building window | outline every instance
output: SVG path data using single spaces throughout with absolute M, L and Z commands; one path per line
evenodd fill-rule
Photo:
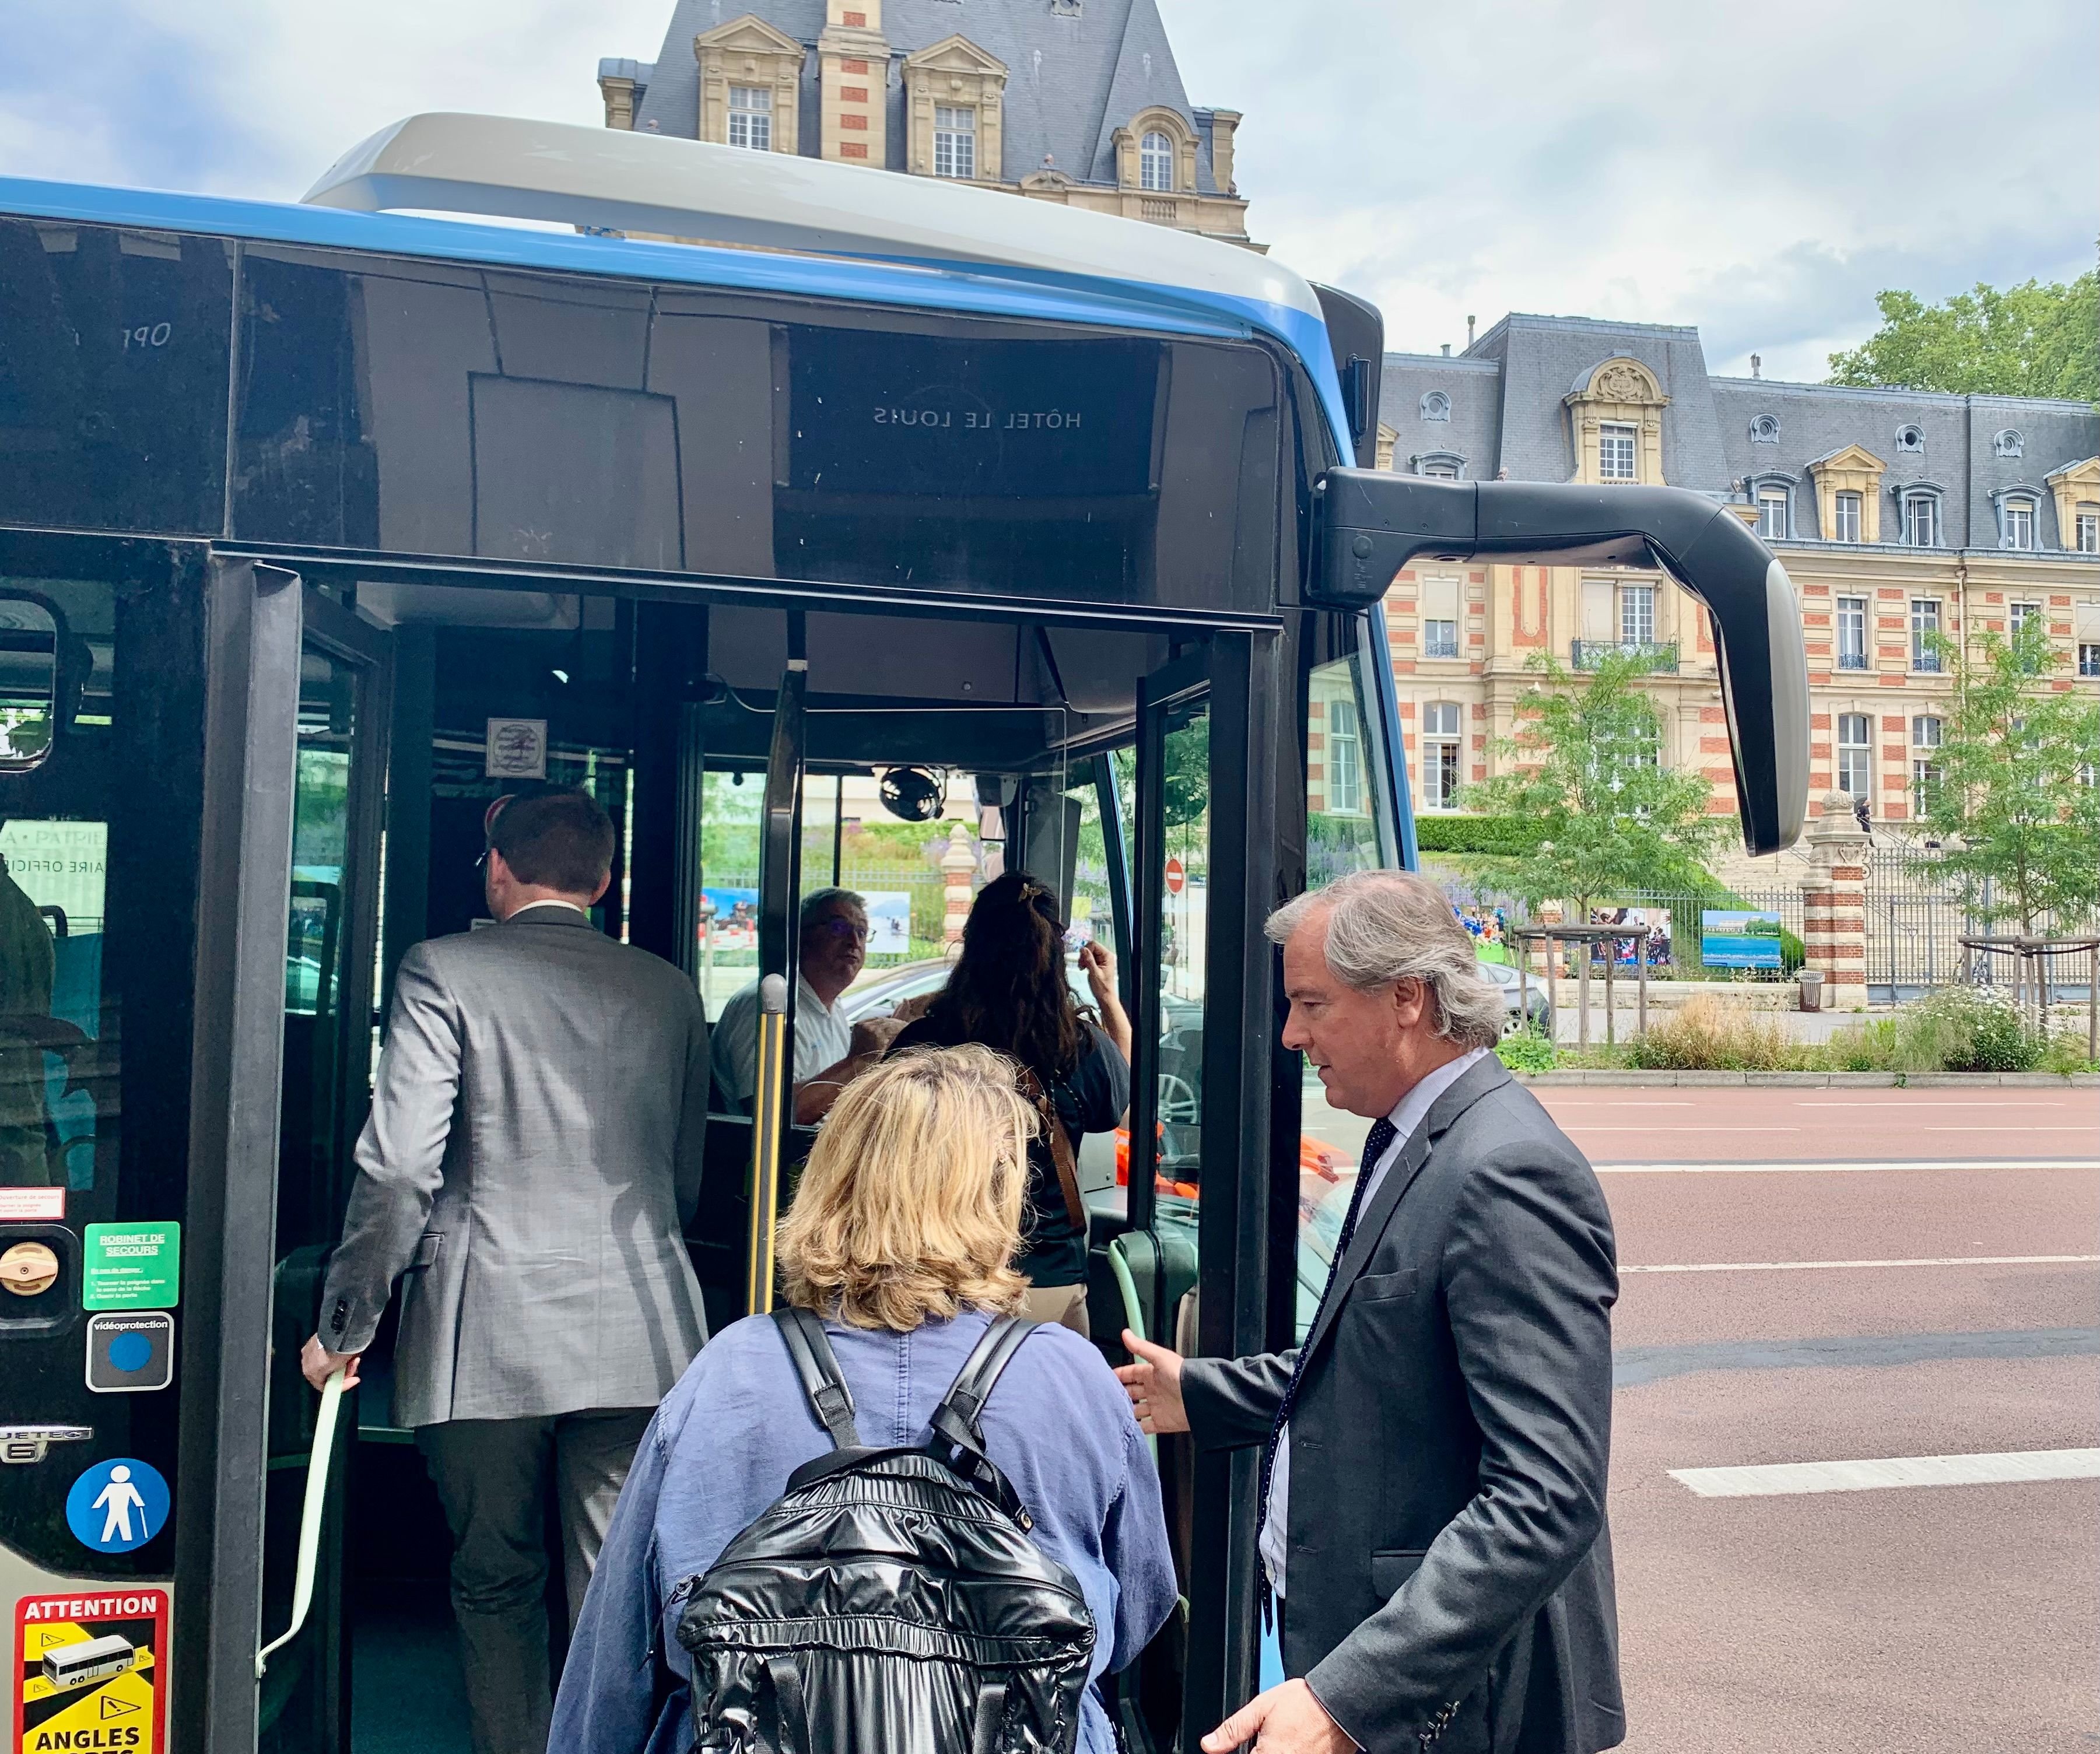
M 1362 769 L 1360 733 L 1356 704 L 1352 700 L 1336 699 L 1329 702 L 1326 751 L 1326 808 L 1330 813 L 1360 814 L 1362 809 Z
M 2076 507 L 2073 521 L 2073 547 L 2077 553 L 2100 553 L 2100 505 L 2080 503 Z
M 1993 445 L 1995 456 L 2002 458 L 2018 458 L 2023 455 L 2023 436 L 2018 430 L 2005 429 L 1994 434 Z
M 1441 390 L 1430 390 L 1420 399 L 1419 409 L 1420 417 L 1423 421 L 1448 422 L 1451 416 L 1451 403 L 1449 395 Z
M 1830 539 L 1835 541 L 1857 544 L 1862 540 L 1862 496 L 1859 492 L 1839 491 L 1833 497 L 1833 526 Z
M 1462 478 L 1465 459 L 1446 451 L 1418 454 L 1410 459 L 1410 463 L 1416 474 L 1425 478 L 1456 481 Z
M 2100 677 L 2100 642 L 2080 642 L 2078 647 L 2078 674 L 2084 678 Z
M 2035 549 L 2036 509 L 2034 500 L 2027 498 L 2010 498 L 2004 501 L 2001 507 L 2001 546 L 2008 549 L 2029 551 Z
M 1621 585 L 1618 595 L 1620 642 L 1626 647 L 1643 648 L 1652 646 L 1655 641 L 1655 587 L 1644 584 Z
M 1786 540 L 1790 537 L 1789 494 L 1784 486 L 1767 486 L 1759 488 L 1758 494 L 1758 535 L 1767 543 Z
M 1454 578 L 1428 578 L 1423 584 L 1423 653 L 1426 659 L 1457 659 L 1459 655 L 1459 581 Z
M 1838 716 L 1838 787 L 1856 800 L 1872 800 L 1872 760 L 1870 720 L 1863 713 L 1842 713 Z
M 1895 438 L 1895 447 L 1899 452 L 1921 453 L 1925 450 L 1925 436 L 1921 427 L 1914 425 L 1906 425 L 1899 428 Z
M 1599 430 L 1599 478 L 1608 481 L 1633 481 L 1637 478 L 1635 469 L 1637 428 L 1629 424 L 1601 423 Z
M 1868 668 L 1867 641 L 1868 599 L 1842 596 L 1836 600 L 1838 666 L 1842 670 L 1864 671 Z
M 733 85 L 729 87 L 728 144 L 767 152 L 772 150 L 772 94 L 770 88 Z
M 1917 491 L 1905 494 L 1903 500 L 1904 540 L 1909 546 L 1934 549 L 1940 545 L 1940 498 L 1936 491 Z
M 1912 719 L 1912 782 L 1918 809 L 1926 809 L 1929 793 L 1939 780 L 1939 766 L 1934 753 L 1941 747 L 1943 727 L 1940 718 L 1922 714 Z
M 1421 765 L 1425 805 L 1432 809 L 1455 809 L 1461 783 L 1462 710 L 1457 703 L 1432 703 L 1424 707 Z
M 2034 602 L 2014 602 L 2009 606 L 2009 632 L 2013 640 L 2018 640 L 2028 620 L 2040 615 L 2042 606 Z
M 1919 599 L 1911 602 L 1911 668 L 1919 672 L 1936 673 L 1941 669 L 1940 658 L 1933 640 L 1940 633 L 1940 604 L 1936 599 Z
M 1768 414 L 1761 414 L 1752 420 L 1749 430 L 1750 439 L 1754 443 L 1778 443 L 1780 435 L 1780 424 L 1776 416 Z
M 1155 130 L 1144 134 L 1140 147 L 1140 184 L 1143 191 L 1171 192 L 1174 188 L 1174 145 L 1166 134 Z
M 934 174 L 937 177 L 966 180 L 975 178 L 977 159 L 977 112 L 974 108 L 936 105 L 934 115 Z

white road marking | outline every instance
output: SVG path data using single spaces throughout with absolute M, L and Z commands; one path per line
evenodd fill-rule
M 2038 1158 L 2011 1160 L 1796 1161 L 1687 1163 L 1659 1162 L 1598 1163 L 1592 1166 L 1598 1174 L 1741 1174 L 1799 1173 L 1874 1173 L 1953 1170 L 1964 1171 L 2100 1170 L 2100 1158 Z
M 1670 1475 L 1702 1498 L 1782 1496 L 1895 1487 L 1990 1484 L 2100 1478 L 2100 1448 L 2057 1450 L 1670 1470 Z
M 1833 1269 L 1895 1268 L 2100 1263 L 2100 1254 L 2063 1254 L 2010 1257 L 1960 1257 L 1838 1260 L 1809 1260 L 1672 1264 L 1621 1265 L 1620 1273 L 1688 1273 L 1759 1272 Z

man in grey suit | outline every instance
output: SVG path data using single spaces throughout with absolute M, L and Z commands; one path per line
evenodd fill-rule
M 654 1409 L 706 1338 L 701 1297 L 681 1235 L 698 1197 L 709 1078 L 706 1021 L 694 985 L 677 968 L 597 932 L 586 910 L 607 888 L 613 848 L 612 824 L 587 793 L 558 791 L 499 802 L 490 815 L 484 884 L 494 928 L 418 944 L 402 959 L 370 1115 L 356 1148 L 357 1177 L 302 1367 L 316 1388 L 368 1346 L 397 1277 L 404 1281 L 393 1404 L 396 1422 L 414 1428 L 454 1536 L 452 1581 L 476 1754 L 544 1754 L 551 1706 L 544 1529 L 549 1486 L 558 1509 L 572 1625 L 636 1445 Z
M 1202 1741 L 1208 1754 L 1251 1745 L 1265 1754 L 1595 1754 L 1623 1740 L 1615 1601 L 1605 1502 L 1612 1385 L 1609 1313 L 1617 1283 L 1610 1218 L 1594 1173 L 1575 1148 L 1492 1053 L 1503 1016 L 1499 990 L 1480 977 L 1469 937 L 1437 886 L 1405 871 L 1348 876 L 1279 910 L 1267 929 L 1282 945 L 1289 1016 L 1282 1041 L 1316 1064 L 1331 1104 L 1374 1120 L 1318 1315 L 1300 1348 L 1240 1360 L 1189 1359 L 1125 1333 L 1136 1362 L 1119 1371 L 1147 1430 L 1191 1432 L 1203 1448 L 1264 1447 L 1261 1558 L 1282 1609 L 1283 1685 L 1260 1695 Z

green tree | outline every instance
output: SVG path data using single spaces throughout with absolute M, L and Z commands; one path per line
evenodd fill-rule
M 1888 289 L 1876 295 L 1882 325 L 1859 347 L 1829 355 L 1832 384 L 1902 387 L 1937 391 L 2060 398 L 2090 402 L 2100 399 L 2100 271 L 2089 271 L 2069 284 L 2028 282 L 2002 290 L 1979 282 L 1974 289 L 1929 306 L 1908 290 Z
M 1545 653 L 1530 660 L 1542 679 L 1521 698 L 1518 734 L 1499 747 L 1520 766 L 1462 791 L 1462 804 L 1538 823 L 1541 835 L 1535 849 L 1514 860 L 1506 875 L 1511 888 L 1534 906 L 1550 897 L 1570 901 L 1586 919 L 1591 904 L 1629 891 L 1664 889 L 1701 892 L 1717 887 L 1702 863 L 1727 833 L 1727 819 L 1709 813 L 1711 787 L 1701 774 L 1665 769 L 1661 763 L 1661 721 L 1659 710 L 1639 685 L 1656 661 L 1644 654 L 1612 654 L 1581 675 L 1571 675 Z
M 2036 615 L 2009 640 L 1988 632 L 1966 649 L 1942 635 L 1935 643 L 1953 674 L 1956 693 L 1933 769 L 1917 787 L 1914 814 L 1943 844 L 1941 852 L 1917 855 L 1916 866 L 1951 879 L 1970 913 L 1993 924 L 2010 923 L 2031 935 L 2052 914 L 2061 928 L 2079 920 L 2100 901 L 2100 790 L 2093 768 L 2100 760 L 2100 705 L 2058 684 L 2062 657 L 2050 644 L 2044 617 Z

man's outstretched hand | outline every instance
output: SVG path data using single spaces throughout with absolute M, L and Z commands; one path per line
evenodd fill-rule
M 1183 1433 L 1190 1430 L 1181 1393 L 1182 1358 L 1171 1349 L 1144 1341 L 1126 1328 L 1122 1335 L 1123 1342 L 1136 1362 L 1117 1368 L 1115 1373 L 1125 1387 L 1142 1429 L 1150 1434 Z
M 1358 1744 L 1335 1723 L 1304 1679 L 1295 1679 L 1260 1694 L 1201 1740 L 1205 1754 L 1230 1754 L 1233 1750 L 1250 1749 L 1262 1754 L 1355 1754 Z
M 302 1373 L 316 1391 L 321 1390 L 337 1368 L 346 1368 L 345 1390 L 355 1387 L 360 1381 L 359 1368 L 361 1354 L 337 1354 L 326 1349 L 316 1334 L 310 1338 L 301 1351 Z

